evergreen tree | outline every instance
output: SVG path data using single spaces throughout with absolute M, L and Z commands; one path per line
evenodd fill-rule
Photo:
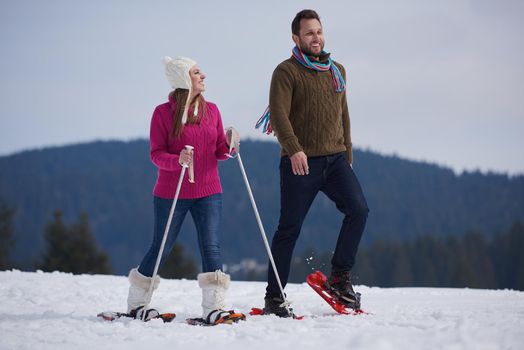
M 475 278 L 473 268 L 468 260 L 469 260 L 468 253 L 465 248 L 464 240 L 450 236 L 445 240 L 448 251 L 448 261 L 450 264 L 451 273 L 449 277 L 449 282 L 450 283 L 438 286 L 449 287 L 465 287 L 473 283 Z
M 45 252 L 43 256 L 42 264 L 37 267 L 45 271 L 55 271 L 55 270 L 67 272 L 72 272 L 70 266 L 68 250 L 68 236 L 67 229 L 63 221 L 63 213 L 59 210 L 54 211 L 54 220 L 47 225 L 45 230 L 44 237 L 46 247 L 45 248 Z
M 434 287 L 439 286 L 439 282 L 442 277 L 442 273 L 438 268 L 441 261 L 446 259 L 442 247 L 438 244 L 437 240 L 430 236 L 423 236 L 418 238 L 412 243 L 408 245 L 410 253 L 410 263 L 412 267 L 413 275 L 413 285 L 428 287 Z
M 462 240 L 464 245 L 464 249 L 466 257 L 466 264 L 471 268 L 471 275 L 469 280 L 464 280 L 464 286 L 472 288 L 494 288 L 496 285 L 496 281 L 492 258 L 490 252 L 490 245 L 483 234 L 475 232 L 472 232 L 465 235 Z
M 391 287 L 395 286 L 395 282 L 393 279 L 393 273 L 397 263 L 396 244 L 388 242 L 375 242 L 371 248 L 371 256 L 376 258 L 371 261 L 371 265 L 375 272 L 376 279 L 374 285 L 382 287 Z M 375 257 L 381 257 L 378 259 Z
M 409 246 L 404 244 L 395 244 L 393 247 L 392 256 L 394 260 L 393 265 L 392 263 L 393 269 L 391 274 L 392 276 L 392 284 L 396 286 L 411 286 L 413 282 L 412 266 L 409 259 Z
M 72 273 L 90 273 L 107 274 L 111 273 L 111 270 L 108 257 L 106 254 L 98 250 L 95 240 L 90 227 L 88 217 L 86 213 L 82 212 L 79 217 L 78 222 L 71 226 L 69 233 L 69 254 Z
M 43 263 L 38 267 L 45 271 L 56 271 L 71 272 L 76 274 L 87 273 L 96 273 L 107 274 L 112 272 L 109 264 L 109 260 L 106 254 L 98 250 L 92 233 L 90 228 L 87 214 L 81 213 L 77 222 L 68 228 L 63 221 L 62 211 L 58 210 L 54 214 L 54 220 L 47 225 L 45 232 L 46 249 L 42 259 Z
M 500 235 L 495 238 L 491 247 L 492 257 L 498 288 L 511 288 L 519 290 L 524 290 L 524 256 L 522 253 L 522 247 L 524 247 L 524 225 L 517 221 L 511 228 L 507 234 Z
M 163 278 L 174 279 L 180 279 L 184 278 L 189 279 L 195 279 L 197 275 L 198 271 L 195 263 L 192 257 L 186 254 L 183 246 L 177 243 L 176 243 L 171 251 L 162 267 L 160 268 L 159 273 Z
M 10 249 L 14 244 L 13 233 L 14 235 L 13 222 L 13 218 L 15 213 L 15 209 L 9 208 L 0 198 L 0 270 L 5 270 L 11 267 L 9 260 L 9 253 Z
M 354 284 L 367 285 L 369 286 L 376 285 L 376 281 L 375 270 L 373 267 L 373 262 L 374 258 L 371 254 L 369 249 L 362 249 L 359 250 L 354 271 L 352 271 L 352 278 Z
M 512 242 L 511 246 L 511 250 L 508 254 L 511 260 L 513 268 L 513 278 L 511 282 L 511 288 L 519 290 L 524 290 L 524 257 L 522 253 L 522 247 L 524 247 L 524 225 L 519 222 L 514 224 L 511 230 L 509 235 Z

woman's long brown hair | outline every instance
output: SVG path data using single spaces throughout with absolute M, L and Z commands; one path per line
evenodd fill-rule
M 172 114 L 173 120 L 173 126 L 170 135 L 173 138 L 180 138 L 183 131 L 184 126 L 182 123 L 182 118 L 187 99 L 189 93 L 189 89 L 176 89 L 170 93 L 169 98 L 176 101 L 176 107 Z M 203 119 L 205 115 L 206 109 L 206 102 L 202 94 L 198 94 L 195 98 L 189 105 L 194 107 L 195 102 L 198 100 L 198 114 L 195 116 L 188 111 L 187 122 L 189 124 L 199 123 Z

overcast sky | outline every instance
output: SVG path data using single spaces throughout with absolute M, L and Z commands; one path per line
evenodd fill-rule
M 315 8 L 321 16 L 326 40 L 325 49 L 349 71 L 349 96 L 353 144 L 357 147 L 448 166 L 459 172 L 464 169 L 516 173 L 524 173 L 524 1 L 448 0 L 280 1 L 153 1 L 98 0 L 92 1 L 54 0 L 0 0 L 0 156 L 22 150 L 102 139 L 128 139 L 148 137 L 151 114 L 156 105 L 165 102 L 169 89 L 161 59 L 166 55 L 184 55 L 196 59 L 207 76 L 206 98 L 218 104 L 225 125 L 234 125 L 244 137 L 274 139 L 254 129 L 254 124 L 267 105 L 271 74 L 277 64 L 290 56 L 292 47 L 290 24 L 295 14 L 303 8 Z

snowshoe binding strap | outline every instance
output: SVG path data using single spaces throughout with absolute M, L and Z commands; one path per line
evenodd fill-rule
M 148 321 L 152 319 L 160 317 L 160 314 L 158 310 L 154 309 L 149 309 L 145 310 L 145 316 L 144 321 Z M 142 320 L 143 319 L 144 307 L 140 306 L 129 313 L 131 317 Z
M 355 293 L 348 293 L 344 294 L 335 288 L 332 287 L 329 283 L 325 282 L 324 286 L 327 291 L 332 294 L 332 295 L 338 302 L 342 304 L 346 307 L 356 310 L 360 309 L 361 301 L 361 294 L 357 292 Z
M 209 313 L 205 321 L 210 325 L 227 324 L 233 324 L 246 319 L 245 315 L 241 313 L 237 313 L 232 310 L 227 311 L 218 309 Z

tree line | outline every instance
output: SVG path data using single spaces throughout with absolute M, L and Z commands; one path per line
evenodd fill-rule
M 462 287 L 492 289 L 508 289 L 524 290 L 524 256 L 521 251 L 524 246 L 524 224 L 516 221 L 507 231 L 496 234 L 489 239 L 487 233 L 471 232 L 458 236 L 439 237 L 427 235 L 405 242 L 377 241 L 371 245 L 360 249 L 353 273 L 354 284 L 384 287 Z M 56 210 L 52 219 L 46 226 L 43 234 L 45 246 L 40 258 L 34 264 L 34 268 L 46 271 L 59 271 L 75 273 L 106 274 L 112 273 L 108 255 L 98 247 L 89 223 L 88 215 L 81 212 L 77 221 L 69 225 L 64 222 L 61 210 Z M 303 283 L 308 273 L 318 269 L 329 275 L 331 252 L 320 251 L 313 249 L 307 249 L 294 257 L 289 282 Z M 195 278 L 199 271 L 192 255 L 186 252 L 182 245 L 177 244 L 159 273 L 163 278 Z M 14 230 L 12 222 L 16 211 L 0 199 L 0 270 L 12 268 L 9 254 L 14 243 Z M 247 271 L 240 278 L 265 281 L 266 273 L 255 273 Z
M 64 222 L 62 210 L 55 210 L 52 220 L 48 222 L 43 233 L 44 241 L 44 249 L 39 259 L 33 263 L 34 269 L 50 272 L 55 271 L 68 272 L 76 274 L 109 274 L 113 272 L 108 255 L 103 250 L 99 248 L 89 222 L 88 214 L 81 212 L 76 222 L 69 225 Z M 10 253 L 15 243 L 13 222 L 16 210 L 0 199 L 0 271 L 16 267 L 11 261 Z M 187 255 L 182 245 L 175 245 L 166 262 L 159 272 L 162 277 L 169 278 L 195 278 L 198 271 L 192 257 Z
M 149 158 L 149 144 L 146 139 L 126 142 L 113 141 L 89 143 L 22 152 L 9 156 L 0 157 L 0 196 L 18 208 L 13 224 L 17 232 L 12 255 L 23 268 L 29 269 L 44 249 L 42 235 L 43 228 L 53 217 L 55 208 L 61 209 L 65 223 L 75 222 L 83 209 L 89 216 L 91 227 L 98 243 L 109 255 L 114 273 L 125 274 L 149 245 L 153 220 L 152 191 L 157 171 Z M 361 247 L 366 247 L 376 241 L 408 241 L 424 235 L 445 236 L 451 234 L 460 235 L 472 229 L 490 233 L 506 229 L 516 220 L 524 221 L 524 176 L 471 172 L 455 174 L 451 169 L 356 149 L 354 169 L 358 176 L 371 209 Z M 266 260 L 264 248 L 252 242 L 259 240 L 259 231 L 237 162 L 231 160 L 218 163 L 223 190 L 222 252 L 226 263 L 234 264 L 245 259 Z M 280 146 L 275 142 L 244 140 L 242 144 L 242 158 L 268 237 L 277 230 L 279 212 L 279 164 Z M 296 248 L 299 253 L 312 246 L 319 251 L 326 251 L 334 247 L 343 217 L 332 202 L 323 194 L 319 194 L 311 207 Z M 187 219 L 178 240 L 193 257 L 200 256 L 194 225 Z
M 444 237 L 422 236 L 407 242 L 391 242 L 377 241 L 370 246 L 359 251 L 353 274 L 354 284 L 383 287 L 446 287 L 494 289 L 509 289 L 524 290 L 524 256 L 521 251 L 524 246 L 524 225 L 520 222 L 516 222 L 505 232 L 495 235 L 490 239 L 486 238 L 486 234 L 471 232 L 459 237 L 453 236 Z M 296 282 L 303 282 L 307 274 L 314 270 L 321 270 L 328 275 L 330 267 L 331 252 L 318 254 L 313 250 L 308 250 L 294 260 L 290 280 Z

